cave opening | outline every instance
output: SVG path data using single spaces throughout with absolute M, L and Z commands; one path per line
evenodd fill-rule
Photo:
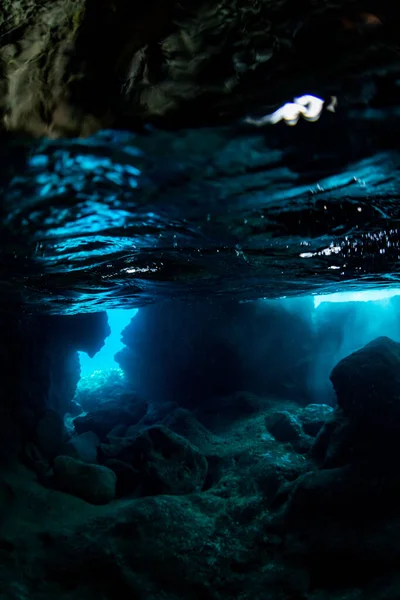
M 108 323 L 110 328 L 110 335 L 105 338 L 104 345 L 93 357 L 89 356 L 87 352 L 79 351 L 79 357 L 82 377 L 87 377 L 94 376 L 96 372 L 103 372 L 112 369 L 119 369 L 119 365 L 115 360 L 115 355 L 122 349 L 124 345 L 121 338 L 123 330 L 128 326 L 132 318 L 136 316 L 138 309 L 127 310 L 125 309 L 113 309 L 106 311 Z
M 111 309 L 106 312 L 110 334 L 105 338 L 103 347 L 92 356 L 83 351 L 78 351 L 80 370 L 80 377 L 78 382 L 74 399 L 78 406 L 82 407 L 83 412 L 94 408 L 103 402 L 118 396 L 126 387 L 125 375 L 120 365 L 116 360 L 116 356 L 124 347 L 122 336 L 123 332 L 138 313 L 138 309 Z

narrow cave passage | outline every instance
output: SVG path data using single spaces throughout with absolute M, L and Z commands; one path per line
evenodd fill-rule
M 99 372 L 109 371 L 111 369 L 118 369 L 120 368 L 114 357 L 116 353 L 120 351 L 124 346 L 121 340 L 122 331 L 127 327 L 133 317 L 137 315 L 138 309 L 129 310 L 119 309 L 107 311 L 107 315 L 108 321 L 111 331 L 110 335 L 105 340 L 104 347 L 91 359 L 86 352 L 79 352 L 79 356 L 81 369 L 81 378 L 95 377 L 99 375 Z
M 80 364 L 81 374 L 78 384 L 75 399 L 84 410 L 91 408 L 101 403 L 103 396 L 107 396 L 110 390 L 115 388 L 115 394 L 120 388 L 125 386 L 125 378 L 124 373 L 115 359 L 115 355 L 125 347 L 121 339 L 122 332 L 129 324 L 138 312 L 138 309 L 127 310 L 123 309 L 107 310 L 107 317 L 111 332 L 105 340 L 104 346 L 92 358 L 85 352 L 78 352 Z

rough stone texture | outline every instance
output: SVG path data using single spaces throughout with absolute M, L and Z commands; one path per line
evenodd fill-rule
M 252 404 L 252 409 L 226 420 L 225 427 L 215 421 L 211 432 L 187 409 L 177 408 L 170 414 L 161 414 L 162 423 L 141 430 L 137 425 L 132 438 L 109 435 L 98 456 L 112 469 L 82 463 L 61 455 L 55 459 L 56 483 L 62 470 L 73 473 L 68 483 L 82 496 L 95 493 L 100 471 L 105 472 L 119 498 L 105 505 L 96 505 L 54 488 L 51 477 L 39 479 L 30 471 L 19 467 L 0 475 L 0 600 L 19 600 L 23 598 L 73 600 L 114 600 L 116 591 L 122 599 L 155 600 L 229 599 L 252 600 L 399 600 L 398 552 L 400 547 L 398 454 L 383 444 L 379 421 L 368 446 L 359 446 L 368 428 L 364 422 L 355 422 L 338 406 L 313 440 L 318 462 L 300 453 L 296 442 L 280 443 L 266 429 L 266 421 L 280 412 L 300 424 L 302 414 L 309 413 L 294 403 L 271 400 L 267 403 Z M 183 489 L 179 476 L 193 460 L 195 469 L 206 460 L 210 466 L 202 488 Z M 166 490 L 166 476 L 180 495 L 173 495 Z M 105 457 L 106 448 L 128 459 Z M 158 486 L 157 495 L 149 495 L 150 484 Z M 307 437 L 300 426 L 300 439 Z
M 196 124 L 234 116 L 252 108 L 281 104 L 305 89 L 319 93 L 338 93 L 349 78 L 371 73 L 371 66 L 393 68 L 399 58 L 392 25 L 399 16 L 395 3 L 370 2 L 367 9 L 380 16 L 366 21 L 363 10 L 345 0 L 331 0 L 320 3 L 305 3 L 300 13 L 288 0 L 277 3 L 221 0 L 215 4 L 202 1 L 193 4 L 157 0 L 138 7 L 122 0 L 112 3 L 104 2 L 60 0 L 49 4 L 25 0 L 17 3 L 3 3 L 3 21 L 0 25 L 3 80 L 1 100 L 4 128 L 55 137 L 75 134 L 86 135 L 99 128 L 119 124 L 128 127 L 147 120 Z M 348 92 L 357 99 L 363 92 L 354 85 Z
M 0 373 L 3 389 L 1 414 L 0 457 L 4 456 L 4 462 L 12 461 L 20 454 L 43 463 L 55 456 L 64 440 L 63 415 L 69 412 L 80 374 L 79 360 L 77 350 L 84 350 L 93 353 L 102 347 L 108 326 L 105 313 L 89 315 L 80 315 L 79 319 L 61 316 L 28 316 L 24 314 L 19 314 L 16 306 L 13 315 L 5 313 L 0 314 L 0 331 L 3 342 L 0 348 Z M 29 446 L 29 451 L 25 453 L 24 446 Z M 12 440 L 8 439 L 13 431 Z
M 142 479 L 141 474 L 138 470 L 133 468 L 129 463 L 113 458 L 111 458 L 105 461 L 105 466 L 113 471 L 117 475 L 116 492 L 117 497 L 128 496 L 134 493 L 139 487 Z
M 400 412 L 400 344 L 386 337 L 382 337 L 374 340 L 361 349 L 340 361 L 334 368 L 330 377 L 337 395 L 338 403 L 347 417 L 354 422 L 361 423 L 365 426 L 390 428 L 395 427 L 399 432 Z
M 122 424 L 126 427 L 136 424 L 142 417 L 145 413 L 146 409 L 145 405 L 141 403 L 129 403 L 125 404 L 122 402 L 110 401 L 101 405 L 96 409 L 83 416 L 79 416 L 73 420 L 75 429 L 80 434 L 88 431 L 92 431 L 98 435 L 101 440 L 105 440 L 106 436 L 118 425 Z
M 106 467 L 98 465 L 88 464 L 68 456 L 58 456 L 54 461 L 54 467 L 56 483 L 57 487 L 61 490 L 81 498 L 93 504 L 106 504 L 115 498 L 116 492 L 116 482 L 117 478 L 114 472 L 110 469 Z
M 176 495 L 193 493 L 202 489 L 206 479 L 208 466 L 206 458 L 198 449 L 183 437 L 174 433 L 165 427 L 157 425 L 149 428 L 140 433 L 134 441 L 120 452 L 118 457 L 122 460 L 126 460 L 141 473 L 143 492 L 153 494 L 172 494 Z
M 277 440 L 281 442 L 291 442 L 300 440 L 302 434 L 302 430 L 298 420 L 291 414 L 287 411 L 276 411 L 266 416 L 266 425 L 267 429 L 275 438 Z
M 310 404 L 301 411 L 298 416 L 304 432 L 308 435 L 316 437 L 324 424 L 332 415 L 334 409 L 330 406 L 322 404 Z

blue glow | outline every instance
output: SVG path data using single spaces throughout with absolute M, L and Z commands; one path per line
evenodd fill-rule
M 91 359 L 85 352 L 79 352 L 81 371 L 81 376 L 86 376 L 98 371 L 106 371 L 112 369 L 118 369 L 119 365 L 115 362 L 114 357 L 117 352 L 122 349 L 123 345 L 121 338 L 121 334 L 123 330 L 129 324 L 131 319 L 138 313 L 137 309 L 130 310 L 116 309 L 107 311 L 108 320 L 111 331 L 110 336 L 105 340 L 105 344 L 101 350 Z
M 400 295 L 400 289 L 374 289 L 376 290 L 371 290 L 347 292 L 339 292 L 327 295 L 318 295 L 314 297 L 314 307 L 316 308 L 321 304 L 325 302 L 335 303 L 352 302 L 360 302 L 379 301 L 388 299 L 398 295 Z

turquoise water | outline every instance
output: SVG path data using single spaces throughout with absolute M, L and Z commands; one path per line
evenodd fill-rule
M 138 309 L 129 310 L 116 309 L 107 311 L 108 320 L 111 330 L 110 336 L 105 340 L 105 344 L 101 350 L 91 359 L 85 352 L 79 352 L 82 376 L 89 375 L 95 371 L 102 371 L 112 369 L 118 369 L 119 365 L 115 362 L 114 357 L 117 352 L 122 349 L 123 345 L 121 341 L 121 334 L 124 328 L 128 325 L 130 321 L 137 313 Z

